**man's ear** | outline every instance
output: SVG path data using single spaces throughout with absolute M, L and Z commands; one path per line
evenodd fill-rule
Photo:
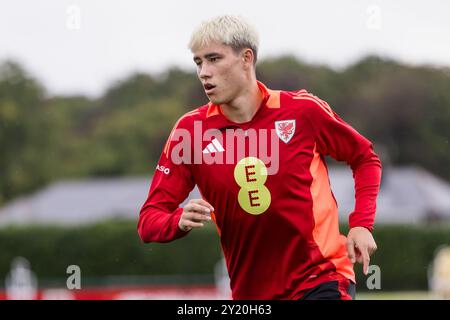
M 244 48 L 242 52 L 242 57 L 245 67 L 252 67 L 255 58 L 253 52 L 250 48 Z

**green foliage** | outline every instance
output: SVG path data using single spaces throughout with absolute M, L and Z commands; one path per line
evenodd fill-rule
M 447 179 L 450 179 L 450 168 L 444 163 L 450 160 L 449 144 L 450 130 L 450 74 L 445 69 L 441 70 L 430 67 L 407 67 L 394 62 L 373 58 L 368 58 L 347 69 L 343 75 L 345 86 L 344 94 L 339 99 L 337 103 L 342 105 L 346 104 L 346 110 L 343 114 L 345 119 L 377 143 L 385 147 L 393 164 L 417 164 Z
M 11 62 L 7 62 L 0 66 L 0 205 L 5 200 L 38 187 L 49 180 L 51 174 L 49 170 L 52 162 L 52 152 L 54 147 L 51 143 L 51 137 L 53 129 L 53 124 L 47 116 L 47 111 L 44 106 L 44 90 L 37 81 L 26 75 L 20 66 Z
M 107 176 L 147 174 L 152 172 L 171 129 L 181 115 L 207 102 L 205 95 L 195 73 L 173 68 L 158 76 L 139 73 L 133 74 L 115 83 L 98 100 L 81 96 L 49 97 L 41 84 L 13 61 L 0 64 L 0 205 L 13 198 L 37 189 L 54 180 L 91 176 Z M 445 178 L 450 180 L 450 154 L 449 149 L 450 125 L 450 69 L 422 66 L 418 67 L 403 65 L 394 61 L 377 57 L 367 57 L 341 71 L 333 70 L 325 66 L 306 64 L 291 55 L 262 61 L 257 66 L 258 79 L 275 89 L 295 90 L 304 88 L 328 102 L 342 118 L 374 142 L 376 152 L 380 152 L 385 164 L 417 164 Z

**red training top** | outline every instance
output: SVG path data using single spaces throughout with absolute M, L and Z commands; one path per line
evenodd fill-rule
M 141 209 L 138 226 L 139 235 L 144 242 L 168 242 L 190 233 L 179 230 L 178 223 L 183 209 L 178 207 L 197 184 L 203 198 L 215 208 L 212 217 L 217 227 L 231 282 L 233 299 L 298 299 L 303 291 L 324 282 L 345 278 L 355 282 L 353 266 L 347 256 L 346 237 L 339 233 L 337 204 L 331 189 L 324 156 L 328 155 L 351 166 L 355 182 L 355 208 L 349 219 L 350 227 L 361 226 L 372 231 L 381 176 L 381 164 L 369 141 L 341 119 L 327 103 L 303 90 L 292 92 L 270 90 L 258 81 L 264 99 L 252 120 L 246 123 L 235 123 L 225 118 L 219 106 L 209 103 L 182 116 L 175 125 L 163 151 L 152 181 L 148 197 Z

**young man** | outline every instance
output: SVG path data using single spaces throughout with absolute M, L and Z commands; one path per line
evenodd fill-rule
M 381 174 L 381 164 L 369 141 L 338 117 L 326 102 L 304 90 L 292 92 L 270 90 L 256 79 L 255 70 L 259 40 L 253 28 L 240 17 L 222 16 L 202 24 L 192 37 L 190 45 L 199 78 L 209 99 L 209 103 L 186 114 L 178 120 L 165 146 L 153 178 L 148 198 L 141 209 L 138 227 L 139 235 L 144 242 L 167 242 L 187 235 L 192 229 L 203 227 L 205 221 L 213 220 L 217 227 L 231 282 L 233 299 L 353 299 L 355 278 L 352 264 L 356 262 L 363 263 L 366 274 L 371 254 L 377 249 L 372 233 Z M 355 181 L 356 205 L 349 218 L 350 230 L 346 238 L 339 233 L 337 205 L 330 187 L 325 159 L 326 154 L 348 163 L 352 168 Z M 192 200 L 182 208 L 178 207 L 197 184 L 203 199 Z

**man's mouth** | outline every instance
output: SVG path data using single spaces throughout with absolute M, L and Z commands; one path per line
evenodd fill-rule
M 217 86 L 207 83 L 203 85 L 205 86 L 204 87 L 206 94 L 210 94 L 214 89 Z

